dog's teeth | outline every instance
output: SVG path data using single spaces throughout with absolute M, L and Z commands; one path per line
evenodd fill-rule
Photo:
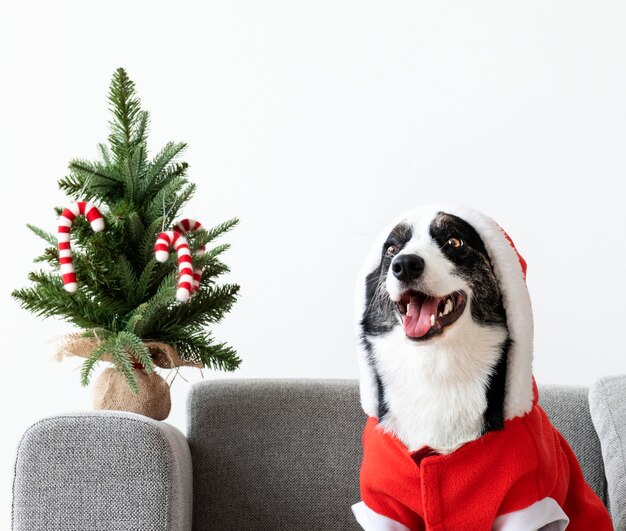
M 436 315 L 432 314 L 430 320 L 431 327 L 434 326 L 435 322 L 435 316 Z
M 443 313 L 441 312 L 439 312 L 438 316 L 441 317 L 443 316 Z
M 443 314 L 446 315 L 451 312 L 453 308 L 453 304 L 451 299 L 448 299 L 445 305 Z

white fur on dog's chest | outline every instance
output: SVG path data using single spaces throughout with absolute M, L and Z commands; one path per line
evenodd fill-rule
M 376 366 L 382 380 L 389 412 L 381 423 L 382 427 L 392 432 L 412 451 L 427 446 L 440 453 L 450 453 L 465 443 L 482 435 L 484 413 L 487 406 L 486 394 L 490 375 L 501 353 L 500 345 L 506 340 L 506 331 L 501 327 L 483 328 L 477 333 L 476 326 L 468 319 L 450 335 L 459 337 L 459 341 L 447 341 L 445 349 L 436 343 L 416 349 L 399 326 L 388 334 L 372 340 L 377 352 Z

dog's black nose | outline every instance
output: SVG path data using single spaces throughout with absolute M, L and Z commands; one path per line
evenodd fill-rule
M 419 278 L 423 272 L 425 265 L 425 261 L 420 256 L 411 254 L 397 256 L 393 261 L 391 268 L 394 275 L 398 280 L 405 282 L 410 282 Z

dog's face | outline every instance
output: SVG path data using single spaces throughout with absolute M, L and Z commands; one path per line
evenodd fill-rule
M 408 342 L 412 343 L 418 355 L 421 348 L 430 344 L 463 339 L 458 336 L 471 327 L 505 327 L 505 317 L 500 290 L 484 245 L 476 230 L 462 218 L 440 211 L 432 218 L 405 219 L 393 228 L 381 249 L 379 266 L 367 276 L 365 308 L 361 323 L 364 339 L 384 335 L 398 327 L 402 328 Z
M 502 429 L 504 421 L 527 413 L 533 406 L 535 398 L 532 370 L 533 320 L 529 294 L 525 282 L 526 263 L 516 250 L 510 238 L 494 220 L 475 210 L 456 206 L 425 206 L 408 213 L 376 241 L 361 270 L 357 295 L 357 324 L 361 401 L 364 411 L 370 416 L 378 418 L 381 427 L 395 434 L 411 451 L 426 445 L 442 453 L 449 452 L 489 431 Z
M 380 249 L 376 267 L 366 275 L 364 307 L 360 322 L 360 336 L 377 386 L 379 419 L 409 446 L 425 442 L 412 440 L 414 434 L 431 432 L 433 441 L 443 447 L 453 447 L 455 438 L 468 440 L 477 434 L 502 427 L 508 349 L 510 345 L 501 291 L 486 248 L 477 231 L 465 219 L 439 210 L 426 215 L 422 212 L 409 216 L 393 227 Z M 469 423 L 462 429 L 449 431 L 445 423 L 459 423 Z M 439 437 L 448 430 L 449 439 Z

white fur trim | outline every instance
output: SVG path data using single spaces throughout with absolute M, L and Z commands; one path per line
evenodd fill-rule
M 494 522 L 492 531 L 535 531 L 540 529 L 542 531 L 564 531 L 569 523 L 569 519 L 557 502 L 553 498 L 547 497 L 523 509 L 502 515 L 498 516 Z
M 362 501 L 351 506 L 351 509 L 357 521 L 365 531 L 410 531 L 409 528 L 398 522 L 383 515 L 377 513 L 365 505 Z
M 471 224 L 481 237 L 489 255 L 502 293 L 512 345 L 509 351 L 504 410 L 505 420 L 526 414 L 532 408 L 533 396 L 532 373 L 533 341 L 533 321 L 530 297 L 525 283 L 517 254 L 496 222 L 484 214 L 469 208 L 450 205 L 432 205 L 410 211 L 389 224 L 374 242 L 358 275 L 356 291 L 356 313 L 357 345 L 360 375 L 361 404 L 366 414 L 375 418 L 378 414 L 378 388 L 361 335 L 361 321 L 365 306 L 365 278 L 379 267 L 382 247 L 390 231 L 402 220 L 433 219 L 436 214 L 441 211 L 456 215 Z
M 512 343 L 508 356 L 504 412 L 505 420 L 524 415 L 532 408 L 533 396 L 532 374 L 533 342 L 534 329 L 531 302 L 517 254 L 505 236 L 503 231 L 494 220 L 479 212 L 461 207 L 452 213 L 464 219 L 472 225 L 481 237 L 490 257 L 495 274 L 500 286 L 507 318 L 507 324 Z

